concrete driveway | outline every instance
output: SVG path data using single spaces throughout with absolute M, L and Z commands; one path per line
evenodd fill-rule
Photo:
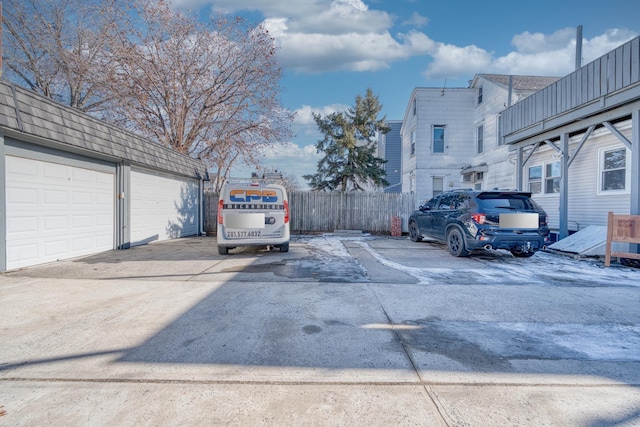
M 529 259 L 517 259 L 505 252 L 487 252 L 468 258 L 452 258 L 441 244 L 380 237 L 296 236 L 287 253 L 241 248 L 227 257 L 218 256 L 214 237 L 187 238 L 0 274 L 0 426 L 39 425 L 243 425 L 366 425 L 483 426 L 492 425 L 625 426 L 640 425 L 640 270 L 618 266 L 606 269 L 601 261 L 575 260 L 542 252 Z

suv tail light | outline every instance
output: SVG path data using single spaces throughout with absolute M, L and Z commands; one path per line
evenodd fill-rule
M 285 212 L 284 221 L 285 224 L 289 222 L 289 206 L 288 201 L 285 200 L 284 203 Z
M 477 214 L 472 214 L 471 216 L 474 222 L 475 222 L 478 224 L 484 224 L 486 220 L 486 216 L 487 215 L 475 213 Z
M 218 224 L 223 224 L 223 220 L 222 209 L 223 211 L 224 200 L 221 199 L 219 200 L 217 218 Z
M 540 225 L 545 226 L 547 225 L 548 217 L 547 215 L 542 215 L 540 221 Z

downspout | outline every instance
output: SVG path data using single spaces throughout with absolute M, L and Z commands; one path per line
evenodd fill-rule
M 206 199 L 204 193 L 204 183 L 203 179 L 199 179 L 199 197 L 200 201 L 199 216 L 199 230 L 200 236 L 206 236 L 206 232 L 204 229 L 205 202 Z

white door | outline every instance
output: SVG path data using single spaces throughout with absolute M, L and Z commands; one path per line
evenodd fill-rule
M 131 231 L 130 238 L 132 246 L 144 244 L 152 242 L 198 234 L 199 190 L 197 180 L 167 176 L 146 171 L 131 170 L 131 196 L 130 200 L 131 212 Z
M 11 156 L 6 156 L 6 206 L 7 212 L 6 225 L 7 269 L 13 269 L 110 250 L 114 248 L 114 174 L 43 161 Z

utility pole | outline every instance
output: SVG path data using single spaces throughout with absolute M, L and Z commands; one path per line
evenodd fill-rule
M 582 58 L 582 45 L 583 39 L 582 32 L 583 28 L 581 24 L 577 27 L 576 42 L 576 47 L 575 66 L 575 70 L 577 70 L 581 68 Z

